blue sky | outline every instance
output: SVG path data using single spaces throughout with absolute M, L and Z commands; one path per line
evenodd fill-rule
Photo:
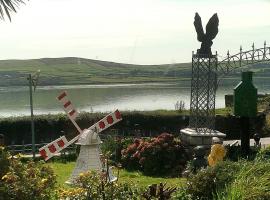
M 214 41 L 211 51 L 218 51 L 219 56 L 226 56 L 227 49 L 236 54 L 241 44 L 244 50 L 250 50 L 253 41 L 256 47 L 262 47 L 265 40 L 270 43 L 270 0 L 223 0 L 217 1 L 209 0 L 105 0 L 30 0 L 20 7 L 17 14 L 13 14 L 12 22 L 4 21 L 0 22 L 1 34 L 1 50 L 0 59 L 20 59 L 73 56 L 126 63 L 143 64 L 158 64 L 167 63 L 190 62 L 191 58 L 191 53 L 201 46 L 197 40 L 193 24 L 195 11 L 200 13 L 204 27 L 211 16 L 217 11 L 220 20 L 219 33 Z

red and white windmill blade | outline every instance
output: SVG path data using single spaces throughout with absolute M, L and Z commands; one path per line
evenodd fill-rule
M 73 106 L 71 102 L 67 97 L 67 93 L 68 92 L 64 91 L 56 98 L 62 103 L 64 110 L 69 118 L 77 129 L 79 133 L 78 135 L 69 141 L 67 140 L 65 136 L 61 136 L 61 137 L 44 146 L 39 149 L 40 154 L 45 160 L 46 161 L 64 149 L 68 146 L 72 144 L 80 138 L 85 138 L 90 129 L 97 133 L 99 133 L 110 127 L 115 124 L 122 120 L 121 113 L 117 110 L 109 114 L 99 121 L 88 128 L 84 130 L 83 131 L 75 121 L 78 115 L 77 111 Z

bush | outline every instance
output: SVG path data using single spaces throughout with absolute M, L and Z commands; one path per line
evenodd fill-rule
M 270 146 L 266 147 L 268 148 L 262 149 L 257 153 L 256 158 L 257 161 L 266 161 L 266 160 L 270 161 Z
M 9 168 L 5 175 L 1 176 L 0 184 L 2 188 L 0 199 L 28 200 L 45 200 L 53 198 L 55 194 L 54 192 L 56 181 L 56 177 L 53 173 L 52 169 L 43 165 L 45 164 L 42 162 L 35 163 L 31 161 L 26 163 L 21 162 L 18 158 L 13 158 L 9 157 Z
M 110 136 L 106 138 L 101 145 L 101 149 L 103 154 L 105 155 L 109 155 L 109 159 L 113 161 L 114 162 L 120 162 L 121 160 L 121 151 L 124 149 L 133 142 L 133 138 L 124 138 L 124 139 L 120 137 L 114 137 Z
M 143 141 L 139 139 L 135 139 L 133 144 L 130 144 L 127 148 L 122 150 L 122 157 L 121 162 L 123 167 L 128 170 L 139 170 L 140 168 L 139 160 L 138 155 L 137 157 L 135 153 L 138 151 L 138 148 L 141 142 L 143 142 Z
M 191 194 L 192 199 L 213 199 L 213 197 L 218 193 L 216 192 L 224 189 L 226 185 L 230 184 L 235 178 L 241 167 L 241 165 L 236 162 L 232 162 L 226 161 L 227 162 L 222 162 L 218 163 L 215 167 L 209 167 L 205 169 L 200 170 L 197 174 L 193 175 L 190 176 L 187 181 L 187 192 L 190 196 Z
M 10 154 L 4 147 L 0 146 L 0 167 L 1 165 L 0 170 L 0 178 L 4 176 L 8 171 L 8 170 L 10 163 L 10 159 L 8 159 L 12 156 Z
M 180 187 L 182 188 L 178 188 L 178 190 L 173 194 L 172 199 L 179 200 L 195 200 L 193 199 L 192 199 L 191 195 L 187 193 L 187 188 L 185 187 Z
M 147 141 L 140 139 L 136 139 L 133 144 L 129 145 L 128 148 L 122 151 L 123 159 L 123 163 L 122 161 L 123 166 L 127 169 L 138 169 L 142 170 L 145 175 L 166 175 L 179 176 L 181 172 L 184 168 L 187 162 L 187 156 L 185 151 L 183 147 L 179 141 L 175 140 L 173 135 L 167 133 L 163 133 L 157 137 L 150 140 L 151 141 Z
M 228 200 L 226 199 L 235 200 L 253 200 L 257 199 L 264 200 L 270 199 L 270 162 L 262 161 L 248 161 L 242 160 L 237 162 L 231 162 L 227 161 L 218 163 L 215 167 L 209 167 L 200 171 L 196 174 L 191 176 L 187 181 L 187 185 L 186 192 L 182 192 L 186 198 L 182 199 L 188 199 L 187 197 L 191 197 L 191 199 L 205 199 L 209 200 L 213 199 L 218 200 Z
M 130 199 L 139 200 L 141 195 L 142 191 L 134 185 L 130 184 L 125 184 L 114 182 L 109 184 L 104 177 L 105 176 L 94 171 L 88 171 L 90 172 L 82 173 L 76 180 L 76 187 L 67 189 L 59 189 L 59 197 L 62 199 L 76 200 L 78 199 L 83 200 L 90 199 L 95 200 L 112 199 L 123 200 Z

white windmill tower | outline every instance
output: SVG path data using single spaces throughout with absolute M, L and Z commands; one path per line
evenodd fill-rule
M 73 106 L 70 100 L 68 100 L 66 91 L 63 91 L 57 98 L 63 105 L 65 111 L 67 115 L 78 131 L 79 133 L 78 135 L 69 141 L 68 141 L 64 135 L 39 149 L 40 154 L 46 161 L 64 149 L 68 146 L 76 142 L 76 144 L 81 145 L 79 156 L 78 156 L 75 167 L 67 183 L 73 183 L 79 174 L 87 171 L 92 170 L 102 171 L 104 166 L 103 165 L 100 156 L 100 150 L 99 145 L 102 144 L 98 134 L 115 124 L 122 120 L 121 113 L 117 110 L 110 114 L 106 116 L 102 119 L 88 128 L 83 130 L 79 126 L 75 121 L 78 114 L 76 110 Z M 116 180 L 117 178 L 113 176 L 111 171 L 109 169 L 108 174 L 108 180 L 111 182 Z

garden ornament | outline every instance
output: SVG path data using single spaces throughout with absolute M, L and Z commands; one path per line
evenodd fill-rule
M 192 163 L 193 167 L 193 171 L 196 172 L 198 172 L 196 171 L 202 168 L 205 168 L 207 166 L 207 162 L 205 158 L 204 157 L 206 152 L 205 151 L 205 147 L 203 146 L 198 146 L 194 148 L 194 157 Z
M 80 133 L 75 137 L 68 141 L 65 136 L 61 136 L 61 137 L 46 145 L 39 149 L 40 154 L 46 161 L 70 145 L 77 141 L 76 144 L 80 145 L 80 152 L 78 157 L 76 163 L 75 167 L 70 178 L 66 183 L 74 183 L 74 180 L 82 173 L 86 172 L 90 170 L 96 170 L 102 172 L 102 164 L 100 156 L 100 150 L 99 145 L 102 144 L 98 134 L 115 124 L 122 120 L 121 114 L 118 110 L 106 116 L 102 119 L 88 128 L 83 130 L 79 126 L 75 121 L 78 115 L 77 110 L 73 106 L 71 102 L 67 97 L 67 91 L 63 91 L 57 98 L 63 105 L 65 111 L 67 115 L 78 131 Z M 112 171 L 108 175 L 112 176 L 107 178 L 109 180 L 115 180 L 115 178 L 112 174 Z
M 223 143 L 221 139 L 216 137 L 213 137 L 212 140 L 213 144 L 211 148 L 211 151 L 208 157 L 208 162 L 209 166 L 215 166 L 218 162 L 222 161 L 226 154 L 226 151 L 223 145 L 221 144 Z
M 214 137 L 212 139 L 212 143 L 215 144 L 222 144 L 223 143 L 223 139 L 222 138 Z
M 255 141 L 254 145 L 256 148 L 260 148 L 261 146 L 260 139 L 260 135 L 257 133 L 255 133 L 253 137 L 254 141 Z
M 147 200 L 156 199 L 163 200 L 167 200 L 171 199 L 171 195 L 176 191 L 176 188 L 165 187 L 166 185 L 167 184 L 160 183 L 159 186 L 157 184 L 153 184 L 149 186 L 148 190 L 145 192 L 144 192 L 142 196 Z
M 206 26 L 206 31 L 204 34 L 204 30 L 203 30 L 201 18 L 198 13 L 195 14 L 194 23 L 195 29 L 197 33 L 197 39 L 200 43 L 201 41 L 201 48 L 197 50 L 197 54 L 212 55 L 211 48 L 211 47 L 213 43 L 212 41 L 216 36 L 218 32 L 219 19 L 218 18 L 217 13 L 216 13 L 211 17 Z

